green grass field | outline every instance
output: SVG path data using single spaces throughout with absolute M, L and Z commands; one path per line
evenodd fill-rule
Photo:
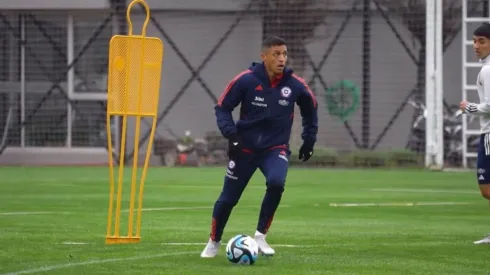
M 232 215 L 225 232 L 223 246 L 218 258 L 202 260 L 199 256 L 209 235 L 212 206 L 220 191 L 225 170 L 221 168 L 150 168 L 145 189 L 141 244 L 107 245 L 103 242 L 107 225 L 108 190 L 108 168 L 0 168 L 0 274 L 261 274 L 377 274 L 490 274 L 488 262 L 490 247 L 485 245 L 477 246 L 472 243 L 490 232 L 490 213 L 488 204 L 479 194 L 474 172 L 443 172 L 362 170 L 291 169 L 282 202 L 271 228 L 268 241 L 277 251 L 273 258 L 260 257 L 255 266 L 235 266 L 228 262 L 224 254 L 224 246 L 229 238 L 240 233 L 253 235 L 264 190 L 263 175 L 256 173 Z M 352 207 L 338 206 L 346 203 L 357 203 Z M 375 203 L 380 205 L 361 205 L 365 203 Z

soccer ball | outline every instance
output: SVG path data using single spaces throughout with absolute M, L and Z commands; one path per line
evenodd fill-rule
M 258 255 L 258 246 L 254 239 L 249 236 L 243 234 L 239 234 L 230 239 L 226 247 L 226 256 L 229 261 L 235 264 L 248 265 L 252 265 L 256 262 Z

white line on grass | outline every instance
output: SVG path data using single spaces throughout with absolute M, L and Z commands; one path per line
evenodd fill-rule
M 192 210 L 209 209 L 213 209 L 213 206 L 197 206 L 195 207 L 173 207 L 151 208 L 143 208 L 142 211 L 168 211 L 187 210 Z M 17 215 L 34 215 L 53 214 L 73 214 L 73 212 L 0 212 L 0 216 Z M 121 210 L 121 212 L 127 212 L 130 210 L 128 209 L 123 209 L 125 210 Z M 248 208 L 252 206 L 244 206 Z M 136 207 L 133 211 L 137 211 Z M 286 206 L 281 206 L 284 207 L 288 207 Z
M 204 246 L 208 243 L 192 242 L 168 242 L 166 243 L 162 243 L 162 245 L 173 246 Z M 282 244 L 274 244 L 274 246 L 281 247 L 292 247 L 290 248 L 298 247 L 296 248 L 303 247 L 314 247 L 310 245 L 302 245 Z M 69 245 L 84 245 L 95 244 L 93 243 L 78 242 L 74 242 L 68 241 L 70 242 L 64 242 L 60 244 Z
M 469 205 L 474 203 L 466 202 L 402 202 L 398 203 L 394 202 L 396 203 L 330 203 L 329 205 L 333 207 L 350 207 L 383 206 L 434 206 L 455 205 Z
M 172 188 L 184 188 L 203 189 L 221 189 L 222 187 L 222 185 L 207 185 L 205 184 L 199 185 L 173 184 L 161 184 L 162 189 L 163 188 L 167 187 Z M 245 187 L 248 189 L 258 189 L 265 190 L 266 188 L 266 186 L 265 185 L 259 186 L 258 186 L 253 185 Z
M 209 209 L 213 209 L 213 207 L 211 206 L 198 206 L 194 207 L 170 207 L 152 208 L 143 208 L 142 211 L 166 211 L 185 210 L 192 210 Z M 122 212 L 129 212 L 129 209 L 124 209 L 126 210 L 122 210 Z M 136 207 L 133 211 L 137 211 Z
M 200 210 L 213 209 L 213 206 L 192 206 L 188 207 L 172 207 L 150 208 L 143 208 L 142 211 L 150 212 L 151 211 L 168 211 L 191 210 Z M 0 212 L 0 216 L 19 215 L 37 215 L 58 214 L 77 214 L 73 212 L 59 212 L 39 211 L 37 212 Z M 260 207 L 260 205 L 252 206 L 254 205 L 247 205 L 243 206 L 238 206 L 241 208 L 256 208 Z M 290 207 L 290 205 L 282 205 L 279 207 L 284 208 Z M 127 212 L 130 210 L 128 209 L 123 209 L 125 210 L 121 210 L 121 212 Z M 137 211 L 137 208 L 135 208 L 134 211 Z
M 173 246 L 204 246 L 208 243 L 191 242 L 185 243 L 173 242 L 169 242 L 167 243 L 162 243 L 162 245 Z M 297 248 L 316 247 L 315 245 L 301 245 L 283 244 L 275 244 L 272 246 L 277 247 L 282 247 Z
M 70 214 L 73 212 L 0 212 L 0 216 L 18 215 L 36 215 L 53 214 Z
M 81 262 L 63 264 L 47 266 L 31 269 L 24 270 L 13 272 L 1 274 L 2 275 L 13 275 L 28 274 L 44 272 L 56 270 L 66 268 L 70 268 L 79 266 L 83 266 L 99 264 L 118 262 L 125 261 L 143 260 L 155 258 L 176 256 L 181 255 L 189 254 L 193 254 L 197 252 L 177 252 L 173 253 L 163 253 L 151 255 L 130 257 L 124 258 L 113 258 L 101 260 L 93 260 Z
M 370 189 L 371 191 L 380 192 L 404 192 L 425 193 L 445 193 L 464 194 L 479 194 L 479 192 L 477 191 L 463 190 L 457 190 L 437 189 L 416 189 L 396 188 L 373 188 L 375 189 Z
M 67 241 L 69 242 L 64 242 L 61 244 L 70 245 L 85 245 L 90 243 L 80 242 L 75 242 Z
M 109 182 L 109 178 L 85 177 L 80 177 L 82 178 L 72 179 L 68 182 L 59 182 L 59 179 L 54 178 L 36 179 L 32 181 L 40 186 L 63 187 L 77 187 L 79 184 L 86 183 Z M 195 184 L 191 185 L 187 184 L 160 184 L 158 188 L 181 188 L 204 189 L 222 189 L 222 183 L 217 184 L 213 181 L 214 182 L 199 184 Z M 247 186 L 247 189 L 256 189 L 265 190 L 267 185 L 263 184 L 251 185 Z M 15 183 L 19 184 L 26 183 L 26 179 L 9 179 L 9 183 Z M 30 185 L 33 182 L 29 182 Z
M 190 207 L 171 207 L 151 208 L 143 208 L 142 211 L 168 211 L 187 210 L 196 210 L 209 209 L 213 209 L 214 206 L 192 206 Z M 253 206 L 253 205 L 238 206 L 238 208 L 259 208 L 261 204 Z M 290 205 L 281 205 L 278 207 L 285 208 L 290 207 Z M 126 210 L 122 210 L 122 212 L 127 212 L 130 210 L 128 209 L 124 209 Z M 134 209 L 135 212 L 138 209 Z
M 441 244 L 458 245 L 466 243 L 464 242 L 455 242 L 452 240 L 441 240 L 437 241 L 419 241 L 415 242 L 411 241 L 407 242 L 398 242 L 400 241 L 392 242 L 380 242 L 376 245 L 389 246 L 418 246 L 440 246 Z M 350 246 L 354 247 L 358 246 L 357 240 L 354 240 L 350 243 L 331 243 L 309 244 L 304 245 L 286 244 L 271 244 L 272 247 L 295 248 L 308 248 L 331 247 L 343 247 Z M 203 247 L 208 243 L 192 242 L 181 242 L 183 243 L 175 242 L 169 242 L 167 243 L 162 243 L 162 245 L 167 246 L 198 246 Z
M 473 170 L 474 169 L 464 168 L 445 168 L 444 167 L 443 172 L 472 172 Z

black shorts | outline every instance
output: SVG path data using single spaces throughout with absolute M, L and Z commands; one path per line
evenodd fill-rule
M 485 134 L 481 134 L 480 139 L 477 158 L 477 174 L 478 184 L 490 184 L 490 132 Z

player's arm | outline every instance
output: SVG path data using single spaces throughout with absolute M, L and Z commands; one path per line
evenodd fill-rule
M 232 114 L 233 110 L 240 104 L 242 97 L 242 91 L 240 83 L 240 79 L 241 78 L 237 77 L 230 82 L 220 97 L 215 107 L 215 113 L 217 121 L 218 128 L 223 136 L 228 139 L 236 135 L 237 133 L 236 125 L 235 125 Z
M 480 103 L 480 104 L 468 102 L 466 104 L 464 107 L 464 112 L 478 115 L 489 114 L 490 114 L 490 67 L 484 67 L 481 72 L 480 75 L 480 80 L 482 83 L 483 88 L 484 92 L 484 102 Z
M 297 103 L 300 109 L 300 113 L 302 117 L 302 121 L 303 131 L 301 135 L 304 143 L 312 146 L 316 143 L 318 130 L 318 116 L 317 109 L 318 109 L 316 97 L 303 79 L 299 79 L 301 83 L 301 93 L 298 99 Z

